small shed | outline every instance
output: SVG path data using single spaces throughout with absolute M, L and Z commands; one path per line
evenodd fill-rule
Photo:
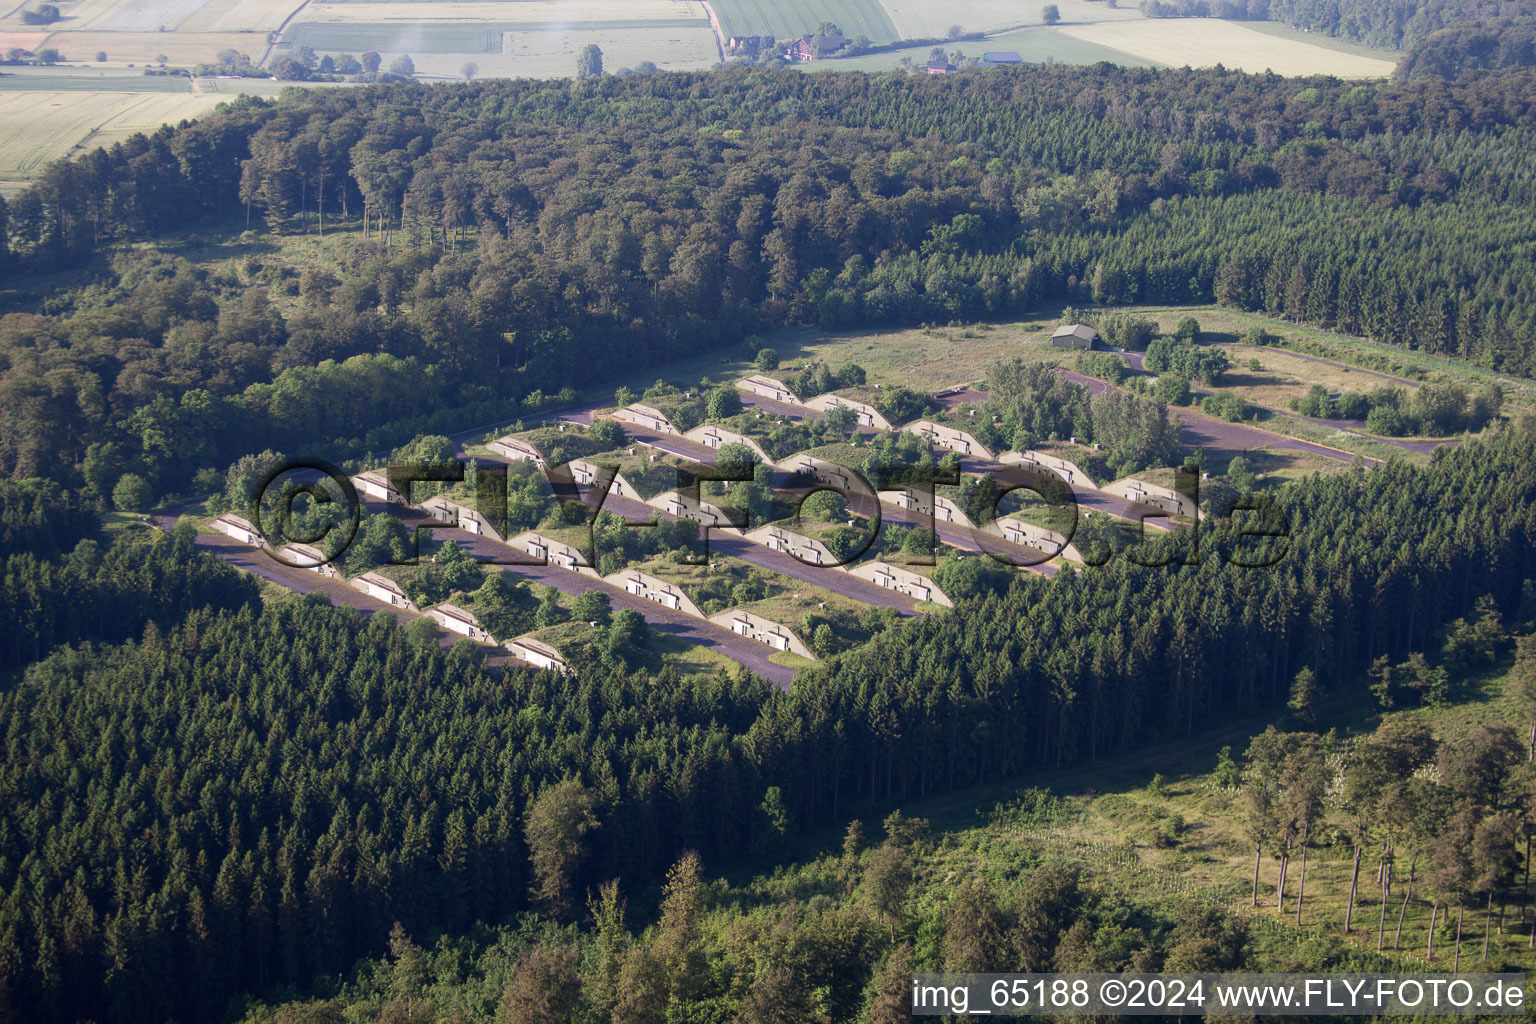
M 1094 328 L 1081 324 L 1064 324 L 1056 329 L 1051 336 L 1051 345 L 1058 348 L 1091 349 L 1098 347 L 1100 339 L 1099 332 Z

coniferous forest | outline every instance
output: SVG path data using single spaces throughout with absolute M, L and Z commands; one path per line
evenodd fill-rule
M 193 547 L 193 529 L 103 531 L 98 514 L 128 478 L 155 500 L 216 491 L 230 463 L 266 450 L 362 457 L 420 434 L 538 410 L 601 367 L 649 368 L 788 325 L 900 325 L 1017 317 L 1050 305 L 1221 302 L 1527 376 L 1535 375 L 1536 70 L 1509 67 L 1366 83 L 1096 65 L 931 79 L 744 71 L 317 91 L 233 103 L 205 119 L 55 164 L 0 211 L 0 614 L 0 1020 L 218 1021 L 242 992 L 301 991 L 387 949 L 411 963 L 410 935 L 462 933 L 533 910 L 557 928 L 588 921 L 589 897 L 614 878 L 629 893 L 662 880 L 686 903 L 692 860 L 724 865 L 876 807 L 1133 751 L 1285 704 L 1299 673 L 1331 696 L 1363 690 L 1370 667 L 1435 649 L 1445 628 L 1490 608 L 1513 615 L 1536 571 L 1536 471 L 1531 423 L 1518 418 L 1418 466 L 1401 462 L 1297 480 L 1282 491 L 1286 537 L 1252 537 L 1250 520 L 1216 518 L 1152 546 L 1164 561 L 1034 577 L 882 631 L 865 645 L 803 670 L 788 691 L 743 674 L 494 671 L 464 645 L 445 652 L 431 632 L 308 599 L 264 601 L 253 580 Z M 211 270 L 195 257 L 206 239 L 291 240 L 345 233 L 334 264 L 289 272 L 268 252 Z M 1018 919 L 1050 922 L 1050 942 L 1024 961 L 1044 965 L 1080 904 L 1075 880 L 1056 879 Z M 1222 923 L 1150 921 L 1159 951 L 1198 941 L 1217 965 L 1242 963 Z

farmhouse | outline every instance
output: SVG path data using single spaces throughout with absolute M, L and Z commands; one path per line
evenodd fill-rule
M 1156 508 L 1173 515 L 1199 516 L 1199 511 L 1190 497 L 1168 487 L 1143 481 L 1136 478 L 1127 478 L 1104 486 L 1103 491 Z
M 1070 561 L 1083 562 L 1082 556 L 1074 546 L 1068 543 L 1065 535 L 1010 516 L 987 524 L 983 530 L 1014 544 L 1031 548 L 1053 556 L 1059 554 Z
M 989 460 L 993 458 L 991 451 L 983 445 L 972 435 L 965 431 L 954 428 L 947 425 L 926 420 L 919 420 L 905 426 L 903 430 L 924 437 L 931 446 L 941 448 L 964 455 L 974 455 Z
M 1028 450 L 1021 452 L 1009 452 L 1003 454 L 996 460 L 1005 465 L 1017 465 L 1032 472 L 1039 473 L 1051 472 L 1056 474 L 1069 484 L 1076 483 L 1083 486 L 1092 486 L 1091 478 L 1073 463 L 1063 458 L 1034 450 Z
M 805 564 L 820 566 L 834 566 L 838 560 L 824 544 L 816 540 L 777 526 L 769 525 L 747 533 L 747 539 L 776 551 L 788 554 Z
M 384 575 L 374 572 L 366 572 L 350 581 L 351 586 L 371 598 L 393 606 L 415 611 L 416 607 L 397 582 Z
M 596 571 L 590 568 L 584 555 L 576 548 L 563 542 L 549 538 L 535 531 L 528 531 L 513 538 L 507 543 L 512 547 L 524 550 L 534 557 L 572 571 L 582 572 L 589 575 L 596 575 Z
M 1099 333 L 1094 328 L 1080 324 L 1072 324 L 1059 326 L 1052 334 L 1050 342 L 1053 347 L 1077 349 L 1092 349 L 1097 347 L 1100 339 Z
M 778 623 L 742 609 L 737 609 L 712 616 L 709 621 L 730 630 L 738 635 L 763 643 L 780 651 L 789 652 L 814 661 L 815 656 L 804 642 L 790 629 Z
M 487 643 L 493 642 L 489 633 L 482 627 L 473 613 L 456 605 L 446 602 L 428 610 L 426 614 L 440 625 L 452 632 L 458 633 L 478 642 Z
M 660 410 L 648 405 L 636 402 L 617 410 L 613 415 L 618 420 L 660 433 L 669 434 L 676 434 L 680 433 Z
M 881 587 L 907 596 L 919 601 L 928 601 L 946 607 L 953 607 L 952 602 L 931 579 L 906 568 L 883 561 L 877 560 L 863 563 L 847 570 L 853 575 L 870 581 Z
M 959 505 L 952 500 L 940 494 L 930 494 L 922 488 L 903 486 L 894 489 L 879 491 L 879 500 L 907 511 L 912 511 L 924 516 L 931 516 L 938 522 L 957 523 L 974 528 L 974 523 Z
M 529 461 L 542 468 L 545 464 L 545 460 L 537 448 L 530 443 L 514 436 L 509 435 L 489 442 L 486 447 L 496 455 L 514 461 Z
M 943 61 L 929 60 L 926 65 L 926 73 L 929 75 L 944 75 L 954 73 L 957 69 L 955 65 L 947 61 Z
M 784 404 L 797 405 L 803 404 L 783 382 L 763 375 L 754 374 L 737 381 L 736 385 L 738 389 Z
M 369 470 L 359 473 L 351 478 L 354 485 L 363 496 L 367 499 L 389 502 L 401 502 L 402 497 L 399 491 L 392 485 L 383 471 Z
M 438 521 L 451 525 L 477 536 L 485 536 L 498 541 L 504 539 L 491 525 L 485 516 L 475 509 L 440 496 L 421 503 L 418 507 Z
M 740 444 L 752 450 L 765 465 L 773 465 L 773 461 L 753 438 L 730 430 L 707 424 L 692 429 L 683 435 L 686 439 L 694 441 L 717 451 L 726 444 Z
M 659 604 L 670 609 L 703 619 L 703 613 L 679 587 L 659 578 L 634 569 L 626 569 L 604 578 L 606 582 L 620 587 L 630 594 Z
M 336 565 L 330 561 L 321 549 L 312 545 L 303 543 L 291 543 L 277 549 L 273 553 L 282 563 L 298 568 L 307 569 L 329 578 L 340 578 L 340 572 Z
M 856 415 L 858 424 L 863 427 L 870 427 L 884 431 L 893 429 L 892 424 L 874 407 L 865 403 L 831 394 L 826 394 L 810 399 L 804 403 L 808 408 L 825 412 L 834 408 L 845 407 L 853 410 Z
M 556 648 L 549 644 L 531 637 L 523 637 L 505 642 L 505 646 L 512 656 L 538 669 L 548 669 L 567 675 L 570 670 L 565 658 Z
M 804 36 L 792 43 L 785 51 L 786 59 L 799 62 L 811 61 L 832 55 L 846 46 L 847 40 L 841 35 L 827 35 L 825 36 Z
M 231 513 L 225 513 L 212 521 L 210 525 L 214 529 L 231 537 L 241 543 L 258 547 L 264 547 L 266 543 L 265 539 L 247 519 Z

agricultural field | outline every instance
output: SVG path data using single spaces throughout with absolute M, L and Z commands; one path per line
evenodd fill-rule
M 220 50 L 232 47 L 258 61 L 267 49 L 265 33 L 247 32 L 157 32 L 59 31 L 49 36 L 45 45 L 58 49 L 66 59 L 77 63 L 91 61 L 98 51 L 108 54 L 107 64 L 120 66 L 126 64 L 142 65 L 159 63 L 162 58 L 170 65 L 185 67 L 212 61 Z
M 50 33 L 45 31 L 10 31 L 0 30 L 0 50 L 8 50 L 14 48 L 30 51 L 34 51 L 42 46 Z
M 602 51 L 605 68 L 611 71 L 649 61 L 662 70 L 700 70 L 718 63 L 720 54 L 717 38 L 706 24 L 690 27 L 603 29 L 560 31 L 511 31 L 504 33 L 502 53 L 478 61 L 482 75 L 514 77 L 568 77 L 575 73 L 578 53 L 588 44 L 596 44 Z M 428 74 L 457 75 L 457 66 L 447 67 L 448 61 L 416 59 L 418 70 Z
M 465 63 L 474 62 L 481 77 L 561 77 L 574 75 L 578 51 L 591 43 L 601 48 L 609 71 L 649 60 L 665 70 L 698 69 L 718 63 L 720 52 L 703 5 L 692 0 L 638 0 L 632 3 L 603 0 L 576 8 L 544 0 L 509 3 L 483 2 L 412 2 L 314 4 L 284 34 L 279 51 L 305 44 L 322 53 L 377 51 L 388 61 L 409 53 L 420 77 L 458 78 Z
M 967 32 L 988 32 L 1027 25 L 1042 25 L 1045 0 L 1026 0 L 1022 3 L 1011 0 L 956 0 L 941 4 L 925 0 L 881 0 L 901 39 L 945 38 L 951 25 L 959 25 Z M 1114 21 L 1141 18 L 1136 8 L 1129 4 L 1122 8 L 1109 7 L 1106 3 L 1086 0 L 1056 0 L 1063 23 Z M 1011 48 L 992 45 L 989 39 L 985 49 Z
M 86 67 L 22 67 L 0 74 L 0 91 L 20 91 L 39 92 L 60 91 L 190 93 L 194 91 L 191 80 L 183 76 L 145 75 L 141 72 L 117 68 L 100 69 L 100 64 Z
M 307 10 L 299 24 L 319 23 L 344 25 L 497 23 L 574 25 L 589 22 L 669 22 L 707 20 L 702 5 L 692 0 L 599 0 L 576 6 L 551 0 L 518 0 L 514 2 L 420 2 L 316 4 Z
M 128 0 L 60 0 L 61 20 L 49 27 L 54 32 L 99 32 L 147 33 L 249 31 L 265 32 L 274 30 L 303 5 L 303 0 L 168 0 L 154 4 L 133 3 Z M 19 5 L 8 16 L 0 20 L 0 27 L 13 28 L 21 25 L 20 11 L 24 5 Z
M 26 179 L 50 161 L 67 155 L 81 145 L 108 144 L 138 131 L 149 131 L 166 122 L 173 123 L 198 116 L 220 102 L 220 98 L 190 94 L 62 91 L 0 91 L 0 179 Z
M 1058 28 L 1035 26 L 988 36 L 987 39 L 943 44 L 951 58 L 960 53 L 974 57 L 988 51 L 1014 51 L 1030 63 L 1091 64 L 1105 61 L 1123 66 L 1152 66 L 1157 62 L 1067 35 Z M 810 72 L 847 71 L 882 72 L 898 68 L 905 57 L 919 67 L 927 62 L 932 45 L 922 45 L 851 57 L 817 61 L 799 65 L 802 70 Z M 969 73 L 1002 73 L 1002 69 L 985 69 Z
M 1342 78 L 1377 78 L 1390 76 L 1395 68 L 1391 60 L 1348 53 L 1295 38 L 1278 37 L 1232 22 L 1206 18 L 1141 20 L 1064 26 L 1060 31 L 1072 37 L 1173 66 L 1203 67 L 1218 64 L 1255 73 L 1270 70 L 1283 75 L 1329 74 Z
M 812 32 L 824 21 L 835 23 L 848 38 L 862 35 L 876 43 L 893 42 L 904 35 L 878 0 L 832 0 L 826 3 L 812 3 L 805 0 L 714 0 L 712 6 L 725 36 L 770 34 L 778 38 L 788 38 Z

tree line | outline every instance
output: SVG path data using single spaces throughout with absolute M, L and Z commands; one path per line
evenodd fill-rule
M 1518 253 L 1533 229 L 1536 177 L 1528 162 L 1536 72 L 1518 70 L 1362 84 L 1217 71 L 1045 67 L 949 80 L 857 75 L 807 76 L 752 70 L 588 80 L 577 86 L 510 81 L 297 93 L 278 102 L 241 99 L 204 119 L 53 164 L 0 212 L 0 262 L 13 273 L 71 266 L 110 246 L 104 281 L 54 292 L 43 314 L 30 291 L 8 292 L 0 336 L 0 471 L 111 491 L 124 472 L 145 478 L 156 495 L 180 490 L 259 448 L 383 451 L 422 431 L 423 423 L 510 418 L 612 366 L 657 365 L 785 324 L 906 324 L 1019 316 L 1044 304 L 1219 301 L 1529 374 L 1536 349 L 1536 275 Z M 250 224 L 271 233 L 257 252 L 215 265 L 119 243 L 195 226 L 230 232 Z M 333 266 L 285 264 L 284 238 L 337 233 Z M 650 130 L 637 138 L 622 111 L 641 112 Z

